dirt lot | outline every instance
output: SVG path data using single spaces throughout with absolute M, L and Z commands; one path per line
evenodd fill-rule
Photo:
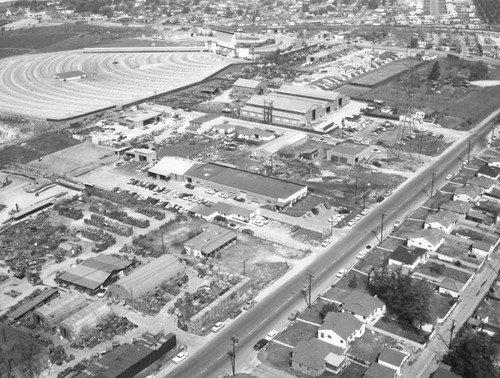
M 349 354 L 353 355 L 361 359 L 370 363 L 376 362 L 377 358 L 383 347 L 397 347 L 399 343 L 395 340 L 387 336 L 372 332 L 366 331 L 362 337 L 353 341 L 349 350 Z
M 243 274 L 243 269 L 245 264 L 245 274 L 253 279 L 254 286 L 259 289 L 264 287 L 285 273 L 290 268 L 286 260 L 300 259 L 306 256 L 308 252 L 298 251 L 275 243 L 271 243 L 259 238 L 240 233 L 238 233 L 238 240 L 235 245 L 222 250 L 213 262 L 222 266 L 228 271 Z M 183 217 L 171 223 L 149 233 L 141 240 L 140 245 L 157 252 L 162 252 L 162 234 L 166 251 L 179 257 L 192 259 L 183 252 L 183 243 L 198 234 L 206 223 L 196 218 L 190 219 Z M 198 259 L 192 258 L 193 261 Z

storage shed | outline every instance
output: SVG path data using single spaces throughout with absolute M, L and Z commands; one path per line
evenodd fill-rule
M 105 303 L 95 302 L 63 320 L 59 325 L 60 332 L 63 337 L 70 340 L 74 340 L 82 334 L 82 331 L 93 329 L 106 318 L 112 314 L 112 311 Z
M 351 165 L 355 165 L 366 159 L 370 158 L 370 147 L 364 145 L 351 143 L 345 142 L 347 143 L 341 143 L 329 150 L 327 150 L 327 160 L 338 163 Z
M 84 296 L 77 293 L 67 293 L 34 311 L 33 316 L 36 324 L 44 324 L 52 327 L 55 326 L 64 319 L 87 306 L 87 302 Z

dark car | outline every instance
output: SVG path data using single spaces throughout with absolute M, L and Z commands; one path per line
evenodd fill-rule
M 242 313 L 242 309 L 240 308 L 238 309 L 236 309 L 231 312 L 230 317 L 230 318 L 234 319 L 235 318 L 240 314 Z
M 184 186 L 189 189 L 194 189 L 195 188 L 194 185 L 190 184 L 192 183 L 188 183 Z
M 259 351 L 263 349 L 268 343 L 269 341 L 265 339 L 260 339 L 253 347 L 254 350 Z

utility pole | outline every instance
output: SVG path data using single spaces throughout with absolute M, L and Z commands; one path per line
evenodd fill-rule
M 233 335 L 230 340 L 231 340 L 232 345 L 232 349 L 227 352 L 230 358 L 232 370 L 232 373 L 233 377 L 236 373 L 235 372 L 236 352 L 236 345 L 238 344 L 239 340 Z
M 435 170 L 433 170 L 432 173 L 431 189 L 430 193 L 430 197 L 434 196 L 433 195 L 434 185 L 435 174 Z
M 471 163 L 470 162 L 470 156 L 471 146 L 471 142 L 469 139 L 468 144 L 468 153 L 467 164 Z
M 381 213 L 381 223 L 380 238 L 380 242 L 384 241 L 383 240 L 383 236 L 384 224 L 385 213 Z
M 314 280 L 314 275 L 311 271 L 307 270 L 306 274 L 309 280 L 308 289 L 304 288 L 302 290 L 301 288 L 302 295 L 303 294 L 306 301 L 306 303 L 309 309 L 311 307 L 311 303 L 312 283 L 313 278 Z M 309 291 L 308 292 L 308 293 L 305 292 Z
M 453 336 L 453 332 L 455 328 L 455 321 L 456 320 L 452 319 L 452 325 L 450 331 L 450 338 L 449 347 L 451 347 L 452 340 Z
M 357 197 L 358 181 L 358 177 L 356 177 L 355 180 L 355 192 L 354 196 L 355 198 Z
M 164 256 L 165 254 L 165 247 L 164 240 L 164 236 L 163 231 L 161 235 L 162 241 L 162 250 Z
M 492 124 L 492 131 L 490 141 L 490 147 L 493 143 L 493 141 L 495 126 L 495 124 Z M 469 143 L 470 145 L 470 140 Z
M 249 260 L 244 260 L 243 263 L 243 274 L 245 277 L 246 273 L 246 262 Z
M 363 184 L 363 209 L 367 208 L 366 207 L 366 191 L 365 184 Z

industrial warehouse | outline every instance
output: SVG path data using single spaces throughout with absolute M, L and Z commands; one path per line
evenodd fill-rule
M 242 108 L 240 112 L 241 118 L 244 119 L 283 126 L 300 127 L 304 127 L 311 128 L 313 123 L 322 120 L 326 120 L 326 116 L 342 107 L 346 106 L 349 102 L 349 98 L 337 92 L 330 92 L 318 89 L 314 89 L 287 85 L 283 85 L 274 93 L 266 95 L 256 95 L 251 97 Z

